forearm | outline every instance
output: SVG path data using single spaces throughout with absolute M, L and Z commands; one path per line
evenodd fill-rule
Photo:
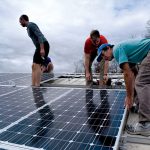
M 103 80 L 107 75 L 109 66 L 109 62 L 104 60 L 103 58 L 100 63 L 100 80 Z
M 84 61 L 85 69 L 86 73 L 90 73 L 90 69 L 89 71 L 90 67 L 90 56 L 89 55 L 85 55 L 85 63 Z
M 128 71 L 130 72 L 124 72 L 124 77 L 126 88 L 127 93 L 127 97 L 132 98 L 133 98 L 134 90 L 134 73 L 133 75 L 132 71 Z
M 105 61 L 104 66 L 104 75 L 107 75 L 109 66 L 109 61 Z

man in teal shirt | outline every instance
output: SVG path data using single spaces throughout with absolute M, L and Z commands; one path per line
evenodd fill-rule
M 98 52 L 99 54 L 97 60 L 99 60 L 99 57 L 103 57 L 105 60 L 109 60 L 110 62 L 114 57 L 118 63 L 120 67 L 123 71 L 126 88 L 127 94 L 125 100 L 125 104 L 129 110 L 132 106 L 134 101 L 133 102 L 134 96 L 134 88 L 135 88 L 137 95 L 136 102 L 139 106 L 139 122 L 135 127 L 131 125 L 127 125 L 127 129 L 128 133 L 133 134 L 138 134 L 146 136 L 150 136 L 150 39 L 143 39 L 139 40 L 132 40 L 120 43 L 115 46 L 110 44 L 104 44 L 99 47 Z M 135 76 L 135 74 L 133 70 L 134 66 L 139 63 L 140 63 L 140 67 L 137 76 Z

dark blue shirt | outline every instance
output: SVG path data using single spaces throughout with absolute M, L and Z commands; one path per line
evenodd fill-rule
M 47 67 L 47 66 L 51 61 L 50 57 L 47 57 L 44 61 L 44 66 Z
M 47 40 L 42 33 L 39 28 L 35 23 L 31 22 L 29 22 L 27 26 L 27 31 L 29 36 L 32 40 L 35 46 L 38 47 L 39 47 L 40 44 L 46 42 L 44 41 L 48 41 Z

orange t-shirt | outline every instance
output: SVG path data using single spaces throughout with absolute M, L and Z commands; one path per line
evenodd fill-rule
M 87 54 L 96 54 L 97 56 L 97 51 L 100 45 L 107 43 L 108 43 L 106 38 L 102 35 L 100 35 L 100 42 L 98 46 L 97 46 L 93 44 L 90 37 L 86 39 L 88 40 L 85 41 L 84 52 Z

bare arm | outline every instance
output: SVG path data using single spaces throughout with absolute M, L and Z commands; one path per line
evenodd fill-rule
M 109 61 L 107 61 L 103 59 L 102 59 L 100 63 L 100 79 L 99 84 L 101 85 L 105 85 L 106 84 L 108 80 L 107 73 L 108 73 Z
M 127 94 L 125 100 L 125 105 L 126 105 L 128 109 L 132 107 L 133 103 L 134 89 L 134 82 L 135 78 L 133 73 L 130 68 L 128 63 L 124 63 L 123 66 L 123 71 L 125 83 Z
M 85 56 L 84 60 L 85 58 L 84 66 L 85 64 L 85 75 L 87 80 L 91 80 L 90 69 L 89 71 L 90 65 L 90 54 L 88 54 L 84 53 L 84 58 Z
M 107 75 L 109 67 L 109 61 L 105 61 L 104 68 L 104 74 L 103 79 L 105 83 L 108 81 L 108 76 Z
M 105 61 L 104 68 L 104 75 L 107 75 L 109 66 L 109 61 Z

